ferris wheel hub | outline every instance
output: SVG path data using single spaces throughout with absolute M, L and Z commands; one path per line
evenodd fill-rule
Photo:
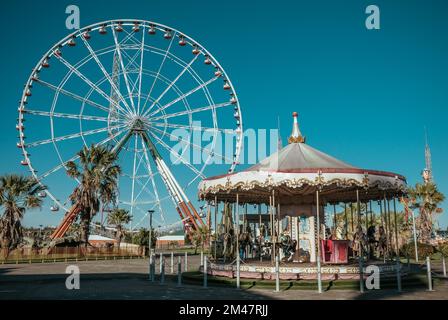
M 140 132 L 148 130 L 150 126 L 147 120 L 147 119 L 144 118 L 140 116 L 134 116 L 131 121 L 131 130 L 134 132 Z

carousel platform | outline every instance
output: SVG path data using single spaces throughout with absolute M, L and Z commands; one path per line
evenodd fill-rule
M 270 260 L 260 261 L 257 259 L 248 259 L 241 261 L 240 268 L 240 278 L 246 279 L 267 280 L 276 280 L 275 266 Z M 303 263 L 281 262 L 279 266 L 279 276 L 280 280 L 312 280 L 317 279 L 317 267 L 315 263 Z M 357 261 L 349 261 L 349 263 L 336 265 L 326 264 L 321 264 L 321 272 L 322 280 L 352 280 L 360 278 L 360 269 Z M 224 263 L 220 261 L 209 263 L 207 270 L 208 275 L 219 277 L 236 278 L 236 263 Z M 392 277 L 396 277 L 397 266 L 395 262 L 385 263 L 381 260 L 372 260 L 363 262 L 363 277 L 366 278 L 371 275 L 366 273 L 366 268 L 370 265 L 378 266 L 382 278 Z M 401 275 L 404 276 L 408 273 L 407 267 L 401 265 Z M 203 273 L 203 267 L 199 270 Z

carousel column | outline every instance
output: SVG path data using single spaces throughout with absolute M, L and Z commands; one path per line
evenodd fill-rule
M 388 229 L 389 243 L 391 251 L 393 247 L 392 243 L 393 243 L 392 229 L 391 222 L 391 216 L 390 203 L 390 199 L 387 199 L 387 217 Z
M 320 211 L 319 194 L 319 190 L 320 189 L 316 190 L 316 212 L 317 218 L 316 216 L 317 224 L 317 270 L 318 290 L 319 293 L 322 293 L 321 269 L 320 239 Z
M 246 234 L 248 227 L 249 226 L 250 228 L 250 224 L 248 224 L 247 218 L 248 210 L 248 205 L 246 202 L 245 207 L 245 211 L 243 221 L 243 233 Z M 249 255 L 247 242 L 244 248 L 244 259 L 247 259 Z
M 394 217 L 394 229 L 395 233 L 396 251 L 396 257 L 399 258 L 399 251 L 398 234 L 398 222 L 396 208 L 396 200 L 394 195 L 393 201 Z
M 237 275 L 237 283 L 236 283 L 238 290 L 240 287 L 240 262 L 239 243 L 239 234 L 240 236 L 239 227 L 239 195 L 237 192 L 236 197 L 236 212 L 237 222 L 236 241 L 236 250 L 237 254 L 236 259 L 236 265 L 237 271 L 236 269 Z
M 370 217 L 370 224 L 373 225 L 374 225 L 374 217 L 372 207 L 372 202 L 370 199 L 369 203 Z
M 365 219 L 366 233 L 367 235 L 367 231 L 369 227 L 368 218 L 369 215 L 367 214 L 369 213 L 368 210 L 368 204 L 369 203 L 365 202 Z
M 347 205 L 344 201 L 344 226 L 345 240 L 348 240 L 348 220 L 347 209 Z
M 360 227 L 362 226 L 361 215 L 360 196 L 359 198 L 359 189 L 356 189 L 356 193 L 357 209 L 357 228 L 358 226 Z
M 263 235 L 262 232 L 262 225 L 261 208 L 261 204 L 258 204 L 259 223 L 259 237 L 258 246 L 258 250 L 260 261 L 261 262 L 262 262 L 261 239 L 265 237 L 264 230 L 263 228 Z
M 276 212 L 275 197 L 274 190 L 272 190 L 272 209 L 273 229 L 273 241 L 274 255 L 274 259 L 276 258 L 278 254 L 277 249 L 277 240 L 279 236 L 278 231 L 278 222 L 276 218 Z
M 350 208 L 351 224 L 351 230 L 352 236 L 353 238 L 354 230 L 354 222 L 353 207 L 353 203 L 350 203 Z
M 216 262 L 217 260 L 217 243 L 218 237 L 217 222 L 218 204 L 217 200 L 217 196 L 215 196 L 215 200 L 214 205 L 215 203 L 214 221 L 214 258 Z
M 387 220 L 387 209 L 386 196 L 384 192 L 383 199 L 383 212 L 384 220 L 383 224 L 385 233 L 386 234 L 387 254 L 389 256 L 390 247 L 389 240 L 389 236 Z
M 274 240 L 274 235 L 273 231 L 274 231 L 273 221 L 272 202 L 272 196 L 270 196 L 269 199 L 269 208 L 270 226 L 269 225 L 270 230 L 271 246 L 271 263 L 274 263 L 274 257 L 275 247 Z
M 336 205 L 334 202 L 333 207 L 333 234 L 336 236 L 337 221 L 336 216 Z

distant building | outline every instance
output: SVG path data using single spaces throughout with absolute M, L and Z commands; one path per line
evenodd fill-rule
M 181 247 L 185 245 L 185 236 L 183 235 L 164 235 L 166 236 L 161 236 L 157 238 L 156 248 L 160 249 L 164 248 Z
M 114 245 L 118 242 L 115 239 L 106 237 L 99 235 L 89 235 L 88 241 L 92 246 L 97 247 L 102 247 L 110 245 Z

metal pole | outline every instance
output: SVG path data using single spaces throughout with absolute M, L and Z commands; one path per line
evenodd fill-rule
M 280 286 L 279 269 L 279 256 L 277 255 L 275 260 L 275 264 L 276 280 L 276 287 L 275 292 L 279 292 L 280 290 Z
M 201 249 L 200 256 L 200 267 L 203 267 L 204 263 L 204 255 L 202 250 Z
M 178 263 L 177 269 L 178 279 L 177 286 L 179 286 L 180 287 L 182 283 L 182 275 L 181 262 L 181 258 L 182 257 L 178 256 L 178 260 L 177 265 Z
M 360 292 L 363 293 L 364 293 L 364 281 L 363 264 L 363 258 L 362 254 L 359 258 L 359 268 L 360 280 L 359 278 L 360 284 Z
M 237 253 L 236 261 L 236 265 L 237 271 L 236 269 L 237 277 L 237 283 L 236 285 L 239 290 L 240 286 L 240 262 L 239 243 L 239 195 L 237 192 L 236 197 L 236 208 L 237 226 L 238 226 L 237 229 L 236 249 Z
M 149 241 L 148 239 L 149 245 L 149 252 L 153 251 L 152 250 L 152 218 L 153 210 L 149 210 L 148 212 L 150 217 L 149 234 Z
M 401 266 L 399 257 L 397 255 L 396 260 L 396 265 L 397 271 L 396 269 L 397 281 L 397 291 L 400 292 L 402 291 L 401 276 Z
M 443 275 L 446 279 L 447 276 L 447 274 L 446 265 L 445 256 L 442 256 L 442 261 Z
M 163 259 L 163 253 L 160 253 L 159 260 L 159 274 L 163 273 L 162 272 L 162 269 L 164 264 Z
M 431 266 L 430 258 L 429 255 L 426 259 L 427 267 L 427 271 L 428 287 L 428 291 L 434 291 L 433 288 L 432 283 Z
M 161 258 L 161 269 L 160 284 L 164 284 L 165 280 L 165 263 L 164 259 L 165 260 L 163 256 Z
M 412 214 L 413 228 L 414 246 L 415 252 L 415 259 L 418 264 L 419 261 L 418 254 L 417 237 L 416 230 L 415 217 L 414 212 L 415 211 L 411 210 Z
M 203 287 L 206 288 L 207 288 L 207 257 L 204 258 L 203 271 Z
M 155 281 L 156 265 L 156 258 L 155 253 L 153 253 L 151 252 L 152 259 L 151 270 L 151 281 L 153 282 Z
M 152 280 L 153 278 L 153 256 L 151 252 L 149 254 L 149 280 Z
M 318 293 L 322 293 L 321 271 L 321 265 L 320 244 L 320 213 L 319 194 L 319 190 L 316 190 L 316 206 L 317 226 L 317 267 L 318 287 Z
M 185 252 L 184 263 L 184 272 L 187 272 L 188 270 L 188 252 Z
M 152 254 L 152 215 L 153 211 L 151 210 L 148 211 L 149 215 L 149 233 L 148 246 L 149 266 L 149 273 L 151 281 L 154 281 L 154 274 L 155 270 L 153 270 L 153 266 L 154 260 Z
M 171 252 L 170 266 L 170 270 L 171 274 L 174 274 L 174 254 L 175 253 Z

